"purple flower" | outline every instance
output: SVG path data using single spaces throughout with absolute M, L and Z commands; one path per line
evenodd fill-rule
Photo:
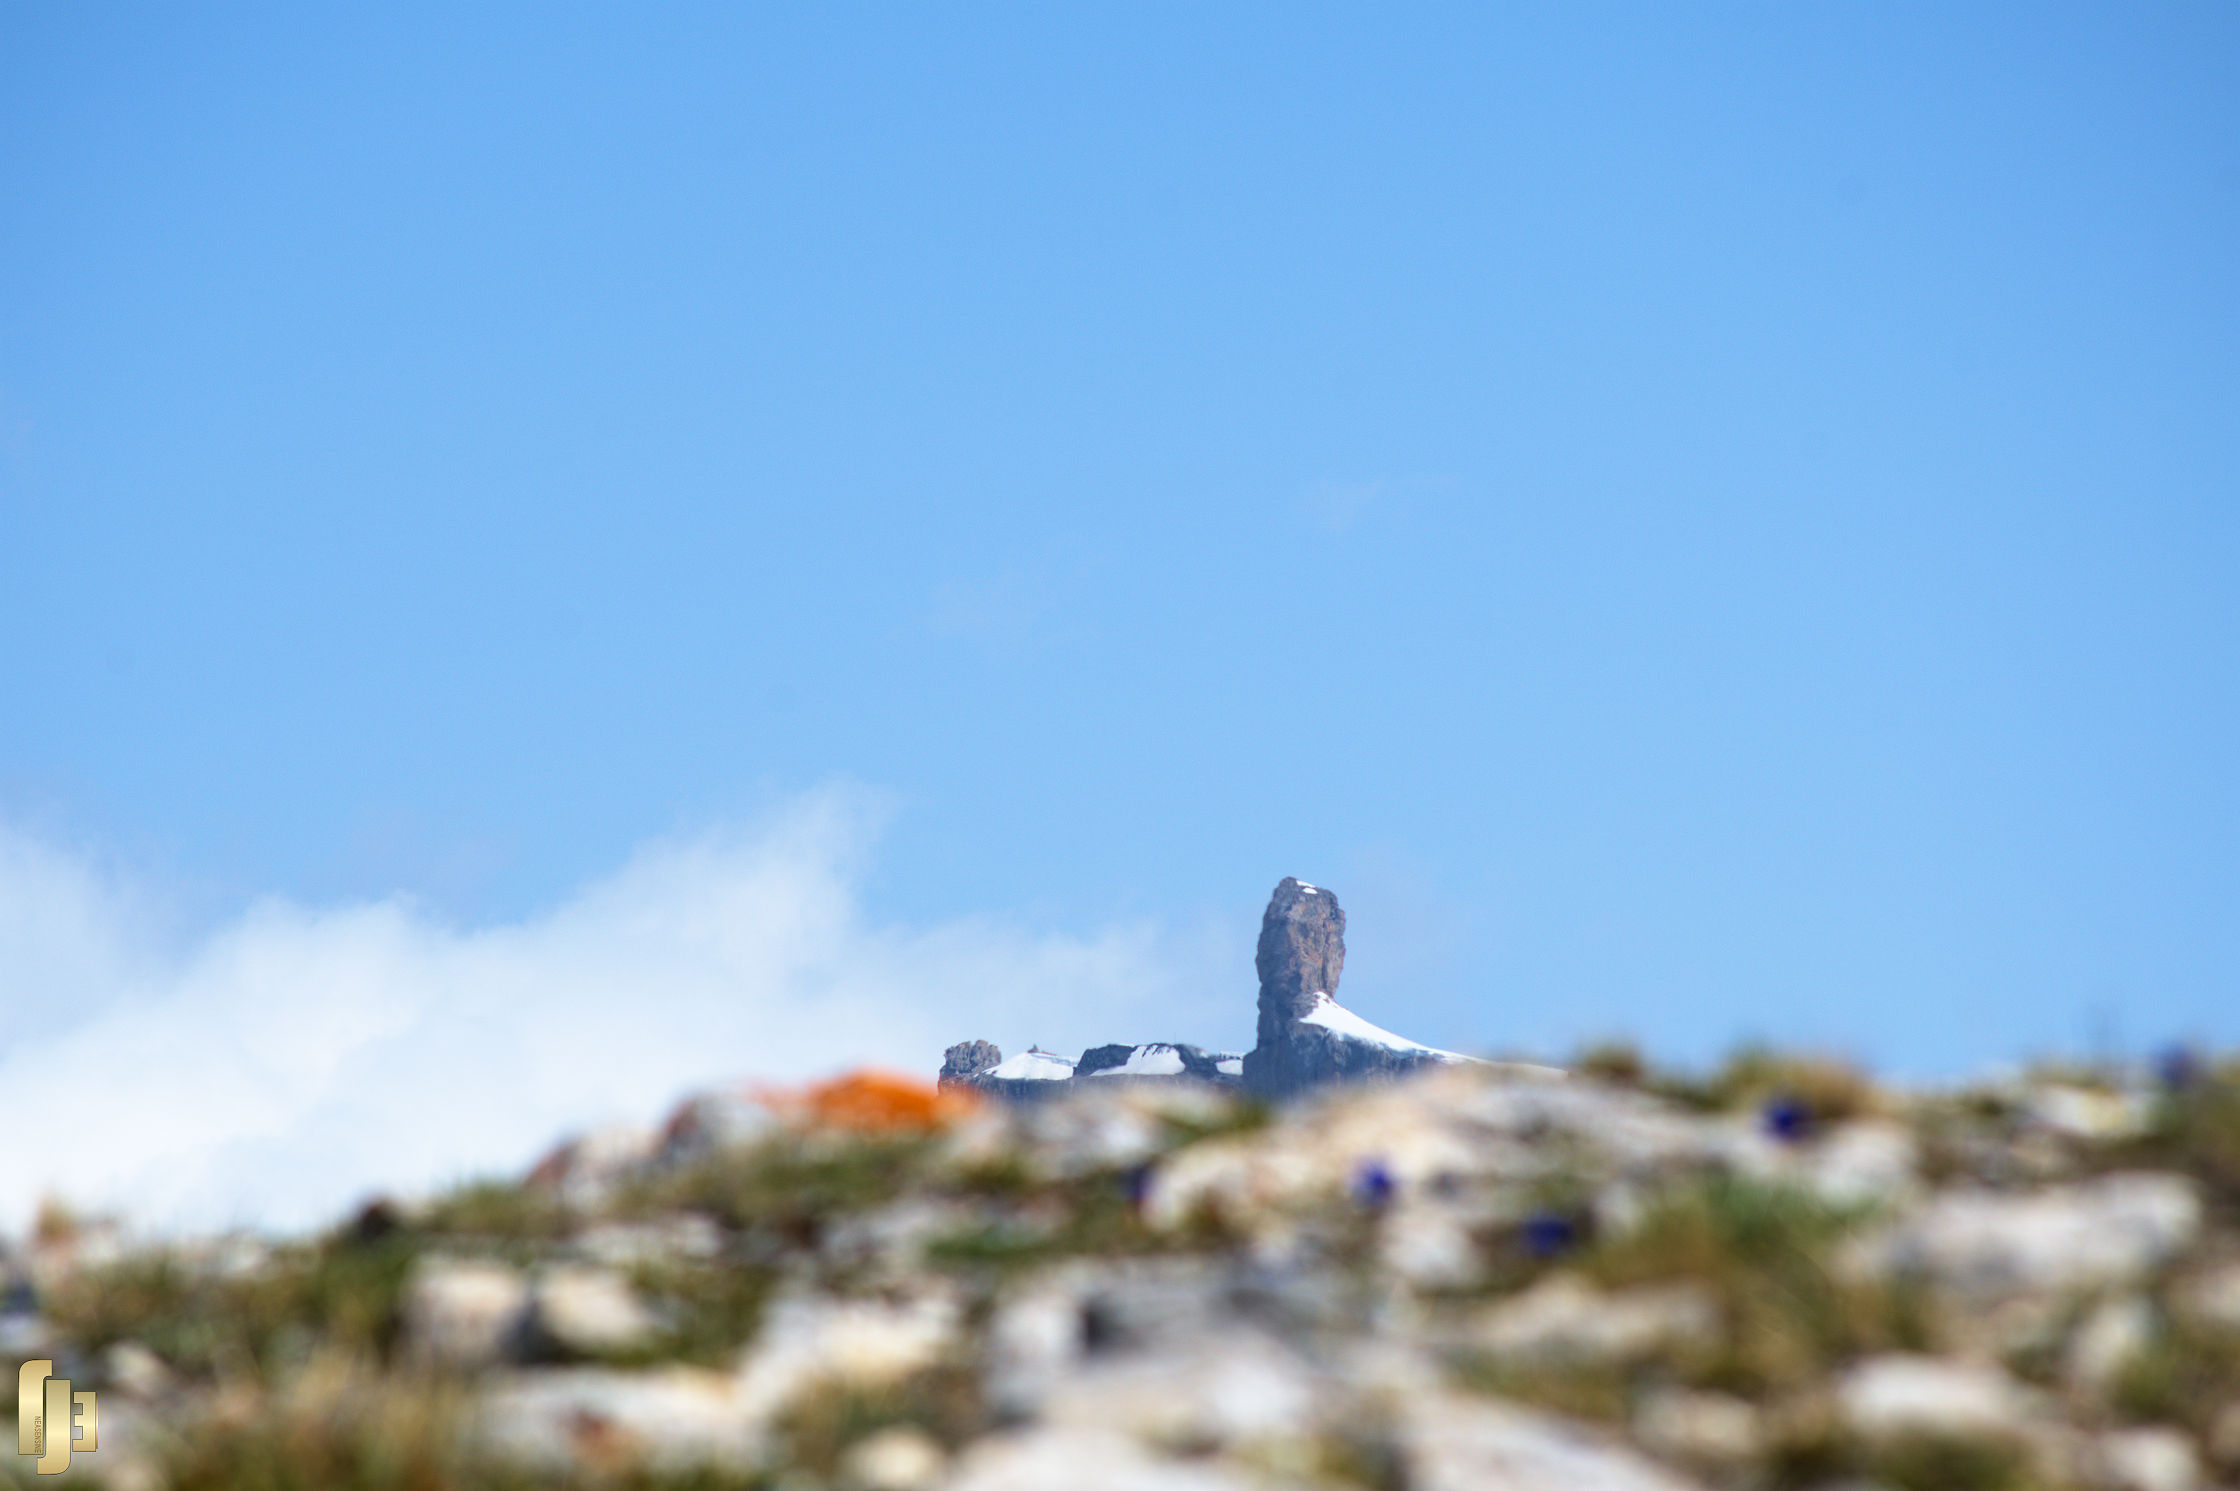
M 1552 1211 L 1540 1211 L 1529 1216 L 1522 1225 L 1521 1236 L 1526 1250 L 1535 1258 L 1550 1258 L 1568 1250 L 1578 1240 L 1578 1229 L 1570 1218 Z
M 2157 1076 L 2164 1085 L 2173 1089 L 2183 1089 L 2191 1086 L 2200 1078 L 2202 1066 L 2200 1056 L 2188 1045 L 2174 1044 L 2163 1049 L 2157 1056 L 2154 1063 Z
M 1762 1115 L 1766 1130 L 1779 1140 L 1794 1143 L 1806 1138 L 1813 1126 L 1813 1115 L 1808 1105 L 1794 1096 L 1782 1095 L 1767 1101 Z

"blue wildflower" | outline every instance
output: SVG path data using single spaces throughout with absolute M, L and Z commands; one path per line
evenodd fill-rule
M 1784 1142 L 1797 1142 L 1807 1137 L 1813 1125 L 1813 1115 L 1808 1105 L 1794 1096 L 1780 1095 L 1767 1102 L 1762 1115 L 1767 1131 Z
M 1535 1258 L 1550 1258 L 1570 1249 L 1578 1240 L 1578 1229 L 1569 1217 L 1550 1211 L 1541 1211 L 1528 1216 L 1522 1225 L 1521 1236 L 1526 1250 Z

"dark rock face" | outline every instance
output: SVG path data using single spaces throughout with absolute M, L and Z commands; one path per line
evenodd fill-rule
M 1345 915 L 1333 893 L 1287 876 L 1278 885 L 1265 912 L 1255 960 L 1259 978 L 1257 1045 L 1242 1061 L 1244 1086 L 1269 1099 L 1285 1098 L 1325 1083 L 1404 1074 L 1449 1059 L 1444 1053 L 1364 1037 L 1306 1018 L 1333 1004 L 1344 962 Z
M 1310 1012 L 1317 992 L 1335 998 L 1344 962 L 1345 915 L 1333 893 L 1286 876 L 1278 885 L 1264 914 L 1255 960 L 1259 981 L 1257 1041 L 1263 1050 L 1282 1037 L 1296 1020 Z
M 1140 1046 L 1110 1044 L 1085 1051 L 1076 1067 L 1076 1079 L 1112 1072 L 1108 1080 L 1130 1080 L 1167 1081 L 1183 1078 L 1229 1087 L 1239 1085 L 1239 1076 L 1221 1070 L 1221 1062 L 1236 1063 L 1236 1056 L 1207 1052 L 1193 1045 L 1169 1043 L 1151 1043 Z M 1160 1069 L 1180 1064 L 1180 1071 L 1122 1071 L 1133 1061 Z
M 1076 1077 L 1083 1077 L 1118 1068 L 1126 1064 L 1137 1048 L 1132 1045 L 1116 1043 L 1087 1049 L 1082 1055 L 1076 1067 Z
M 938 1085 L 942 1091 L 956 1085 L 973 1085 L 971 1080 L 998 1065 L 1002 1060 L 1001 1050 L 993 1043 L 983 1040 L 973 1040 L 947 1047 Z
M 1444 1053 L 1421 1049 L 1400 1049 L 1356 1038 L 1314 1024 L 1296 1024 L 1273 1044 L 1265 1043 L 1244 1057 L 1243 1074 L 1247 1089 L 1269 1099 L 1284 1099 L 1325 1084 L 1402 1076 L 1455 1059 Z

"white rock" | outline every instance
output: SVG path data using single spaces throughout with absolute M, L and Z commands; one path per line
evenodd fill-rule
M 2133 1283 L 2188 1247 L 2199 1233 L 2203 1211 L 2194 1183 L 2178 1175 L 2125 1172 L 2086 1184 L 2020 1195 L 1970 1189 L 1947 1192 L 1931 1200 L 1915 1215 L 1861 1248 L 1860 1257 L 1871 1269 L 1919 1272 L 1965 1294 L 1992 1297 L 2004 1294 L 2088 1289 Z
M 1043 1428 L 985 1438 L 968 1447 L 943 1491 L 1264 1491 L 1263 1484 L 1217 1464 L 1161 1459 L 1121 1434 L 1110 1430 L 1070 1428 Z
M 1153 1445 L 1177 1451 L 1199 1452 L 1240 1442 L 1305 1438 L 1315 1430 L 1318 1413 L 1334 1399 L 1330 1387 L 1293 1352 L 1254 1330 L 1234 1328 L 1202 1334 L 1158 1350 L 1093 1357 L 1051 1384 L 1040 1402 L 1040 1417 L 1048 1424 L 1081 1429 L 1115 1429 Z
M 610 1355 L 647 1347 L 659 1334 L 661 1324 L 620 1275 L 608 1269 L 563 1265 L 549 1271 L 537 1282 L 534 1298 L 535 1323 L 544 1335 L 568 1351 L 580 1355 Z
M 759 1341 L 734 1373 L 679 1367 L 645 1371 L 569 1368 L 514 1373 L 482 1395 L 476 1420 L 483 1443 L 503 1458 L 546 1468 L 741 1466 L 757 1464 L 768 1448 L 771 1422 L 812 1387 L 886 1384 L 930 1363 L 953 1337 L 957 1314 L 953 1300 L 930 1297 L 906 1301 L 843 1300 L 814 1296 L 786 1299 L 774 1306 Z
M 173 1385 L 174 1376 L 170 1368 L 154 1351 L 137 1341 L 125 1340 L 112 1343 L 102 1355 L 108 1381 L 122 1394 L 144 1400 L 160 1396 Z
M 684 1213 L 637 1223 L 605 1223 L 587 1229 L 573 1238 L 573 1248 L 590 1261 L 609 1268 L 625 1269 L 670 1263 L 680 1260 L 705 1261 L 720 1254 L 723 1243 L 722 1229 L 710 1217 L 689 1213 Z
M 664 1160 L 681 1160 L 712 1152 L 749 1145 L 769 1138 L 781 1128 L 781 1121 L 768 1104 L 745 1092 L 721 1091 L 693 1095 L 680 1102 L 665 1121 L 658 1140 L 658 1153 Z
M 1686 1284 L 1602 1292 L 1569 1274 L 1557 1274 L 1486 1311 L 1470 1335 L 1472 1343 L 1502 1359 L 1520 1363 L 1559 1363 L 1609 1365 L 1641 1360 L 1666 1347 L 1714 1337 L 1721 1326 L 1717 1304 L 1704 1288 Z
M 874 1432 L 854 1445 L 844 1455 L 840 1466 L 843 1483 L 867 1491 L 921 1491 L 934 1485 L 946 1466 L 947 1457 L 941 1445 L 922 1430 L 907 1426 L 894 1426 Z
M 1640 1104 L 1625 1095 L 1570 1091 L 1558 1071 L 1474 1064 L 1444 1067 L 1408 1082 L 1328 1091 L 1287 1110 L 1272 1130 L 1191 1145 L 1163 1160 L 1151 1177 L 1144 1214 L 1152 1226 L 1173 1227 L 1204 1204 L 1252 1231 L 1343 1198 L 1364 1167 L 1373 1163 L 1394 1181 L 1403 1205 L 1423 1186 L 1463 1178 L 1534 1178 L 1568 1164 L 1563 1143 L 1598 1144 L 1642 1129 Z
M 2158 1325 L 2151 1302 L 2138 1295 L 2123 1295 L 2104 1300 L 2087 1316 L 2071 1341 L 2065 1366 L 2070 1382 L 2092 1390 L 2104 1390 L 2124 1368 L 2151 1345 Z
M 1806 1184 L 1824 1200 L 1837 1205 L 1890 1202 L 1909 1196 L 1918 1189 L 1918 1145 L 1907 1127 L 1891 1121 L 1866 1120 L 1844 1124 L 1806 1152 Z
M 1496 1401 L 1432 1394 L 1405 1405 L 1405 1451 L 1410 1491 L 1634 1491 L 1694 1491 L 1700 1484 L 1574 1423 Z
M 35 1477 L 29 1461 L 20 1461 L 22 1477 L 0 1479 L 0 1484 L 14 1487 L 83 1485 L 89 1476 L 104 1491 L 170 1491 L 165 1462 L 175 1461 L 186 1447 L 178 1430 L 182 1427 L 165 1412 L 142 1399 L 121 1397 L 113 1401 L 105 1390 L 98 1400 L 98 1449 L 88 1458 L 73 1458 L 70 1469 L 52 1481 Z
M 1838 1381 L 1838 1407 L 1850 1429 L 1871 1442 L 1885 1442 L 1916 1434 L 2014 1439 L 2024 1434 L 2037 1408 L 2028 1391 L 1997 1367 L 1923 1356 L 1885 1355 L 1859 1363 Z
M 1379 1252 L 1387 1268 L 1410 1285 L 1420 1289 L 1463 1288 L 1475 1283 L 1482 1275 L 1483 1265 L 1473 1232 L 1478 1217 L 1461 1207 L 1428 1201 L 1413 1197 L 1391 1208 L 1379 1227 Z
M 1024 1285 L 999 1303 L 988 1323 L 986 1380 L 991 1398 L 1007 1414 L 1029 1414 L 1050 1386 L 1082 1356 L 1084 1348 L 1083 1292 L 1085 1282 L 1079 1269 L 1053 1271 Z
M 604 1201 L 620 1183 L 641 1172 L 657 1153 L 663 1140 L 655 1130 L 637 1125 L 614 1125 L 570 1139 L 553 1149 L 533 1167 L 528 1177 L 529 1184 L 556 1194 L 567 1206 L 593 1209 Z
M 773 1304 L 759 1338 L 735 1375 L 742 1401 L 753 1414 L 767 1417 L 785 1408 L 806 1389 L 818 1385 L 875 1386 L 895 1381 L 934 1363 L 953 1342 L 961 1316 L 956 1300 L 947 1294 L 932 1294 L 900 1299 L 840 1299 L 815 1295 L 785 1298 Z
M 673 1471 L 702 1466 L 748 1467 L 759 1459 L 765 1449 L 766 1419 L 751 1408 L 733 1377 L 700 1369 L 676 1367 L 640 1373 L 590 1367 L 517 1373 L 485 1390 L 473 1418 L 481 1445 L 501 1459 L 553 1471 L 608 1471 L 641 1466 Z
M 965 1230 L 982 1220 L 982 1214 L 964 1203 L 940 1198 L 909 1196 L 884 1206 L 835 1220 L 821 1241 L 820 1250 L 829 1264 L 850 1274 L 898 1280 L 914 1275 L 922 1268 L 926 1246 L 942 1236 Z
M 1167 1127 L 1161 1116 L 1169 1103 L 1201 1102 L 1217 1107 L 1223 1104 L 1222 1096 L 1186 1083 L 1155 1085 L 1082 1083 L 1058 1099 L 1030 1104 L 1013 1115 L 1039 1168 L 1052 1175 L 1063 1177 L 1138 1164 L 1164 1147 Z
M 2157 1102 L 2153 1094 L 2135 1091 L 2110 1091 L 2065 1084 L 2046 1084 L 2029 1092 L 2023 1102 L 2025 1115 L 2036 1123 L 2068 1137 L 2098 1142 L 2106 1142 L 2139 1136 L 2151 1126 Z
M 1633 1433 L 1644 1446 L 1660 1456 L 1696 1465 L 1731 1467 L 1755 1459 L 1764 1449 L 1765 1436 L 1760 1409 L 1747 1401 L 1727 1394 L 1665 1389 L 1648 1392 L 1632 1416 Z
M 2118 1491 L 2196 1491 L 2203 1483 L 2202 1469 L 2194 1444 L 2182 1431 L 2164 1425 L 2112 1431 L 2100 1437 L 2099 1448 L 2111 1485 Z
M 525 1320 L 530 1302 L 529 1286 L 516 1270 L 498 1263 L 432 1257 L 421 1260 L 407 1284 L 403 1306 L 403 1331 L 409 1355 L 426 1364 L 465 1370 L 490 1365 L 506 1357 Z

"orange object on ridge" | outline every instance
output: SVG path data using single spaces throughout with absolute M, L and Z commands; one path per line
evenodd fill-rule
M 767 1095 L 764 1100 L 781 1111 L 791 1110 L 815 1122 L 842 1128 L 874 1131 L 935 1128 L 976 1108 L 978 1099 L 966 1092 L 941 1092 L 938 1087 L 902 1073 L 864 1068 L 792 1093 Z

